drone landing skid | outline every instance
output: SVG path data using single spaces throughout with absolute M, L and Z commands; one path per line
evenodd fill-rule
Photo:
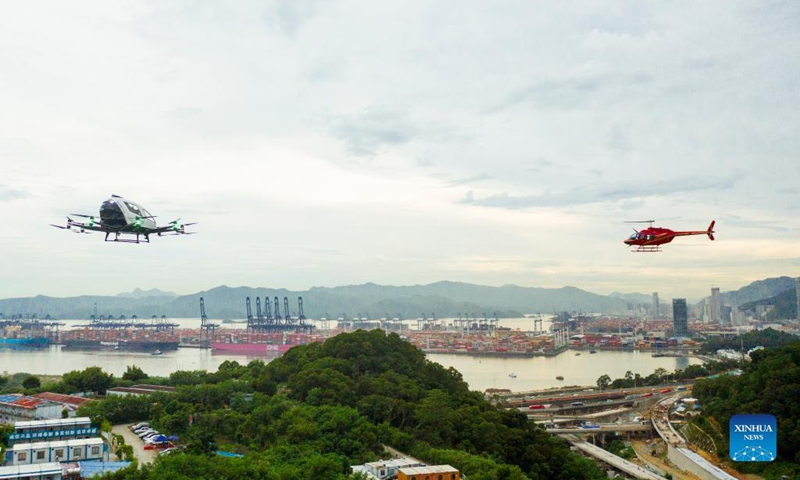
M 632 252 L 639 253 L 653 253 L 662 252 L 661 246 L 657 245 L 639 245 L 636 250 L 631 250 Z
M 141 236 L 137 234 L 135 239 L 131 238 L 121 238 L 119 233 L 116 233 L 115 238 L 109 238 L 110 231 L 105 236 L 104 242 L 108 242 L 129 243 L 133 243 L 137 244 L 142 243 L 150 243 L 149 236 L 145 235 Z

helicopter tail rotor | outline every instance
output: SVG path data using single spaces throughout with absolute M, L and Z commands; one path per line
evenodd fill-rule
M 713 233 L 714 233 L 713 229 L 715 225 L 715 220 L 712 220 L 708 228 L 706 233 L 711 241 L 715 240 Z

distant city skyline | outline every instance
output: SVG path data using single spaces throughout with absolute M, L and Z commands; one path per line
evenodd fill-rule
M 800 149 L 800 59 L 795 52 L 800 6 L 792 3 L 758 4 L 724 1 L 643 4 L 627 1 L 551 3 L 296 1 L 224 3 L 157 2 L 70 4 L 53 1 L 8 4 L 0 21 L 0 46 L 5 54 L 0 101 L 0 153 L 3 169 L 0 179 L 0 297 L 110 295 L 139 288 L 191 293 L 221 285 L 302 289 L 355 284 L 412 285 L 447 280 L 494 286 L 575 287 L 598 294 L 658 292 L 664 306 L 673 298 L 697 299 L 709 296 L 712 285 L 728 292 L 763 278 L 799 275 L 800 173 L 795 156 Z M 101 234 L 75 235 L 49 227 L 72 213 L 94 214 L 111 193 L 142 203 L 163 224 L 177 218 L 196 222 L 196 236 L 159 238 L 147 246 L 103 243 Z M 676 230 L 704 229 L 716 219 L 715 242 L 703 237 L 679 238 L 654 254 L 630 253 L 622 241 L 633 232 L 629 220 L 649 220 Z

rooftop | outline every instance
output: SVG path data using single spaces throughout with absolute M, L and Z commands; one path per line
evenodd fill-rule
M 424 474 L 435 473 L 458 473 L 459 471 L 455 468 L 449 465 L 435 465 L 433 466 L 415 467 L 401 468 L 399 471 L 406 475 Z
M 80 406 L 93 400 L 90 399 L 73 395 L 60 394 L 51 392 L 44 392 L 33 395 L 34 397 L 59 403 Z
M 42 399 L 15 394 L 10 394 L 8 395 L 0 395 L 0 404 L 6 404 L 28 409 L 34 409 L 38 406 L 52 402 Z

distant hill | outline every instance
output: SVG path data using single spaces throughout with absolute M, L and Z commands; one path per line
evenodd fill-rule
M 652 295 L 649 295 L 641 293 L 628 293 L 614 292 L 609 295 L 609 297 L 622 299 L 622 300 L 636 304 L 652 304 Z
M 750 315 L 755 315 L 756 305 L 774 305 L 774 309 L 769 312 L 766 317 L 767 320 L 774 320 L 797 319 L 797 296 L 796 289 L 793 285 L 791 288 L 779 294 L 769 298 L 746 303 L 738 307 L 740 310 Z
M 173 292 L 168 292 L 162 291 L 156 288 L 145 291 L 139 288 L 135 288 L 132 292 L 125 292 L 117 294 L 116 297 L 129 298 L 134 298 L 136 299 L 148 297 L 158 297 L 162 296 L 171 297 L 176 297 L 179 295 Z
M 99 315 L 106 315 L 148 318 L 153 315 L 175 318 L 199 318 L 199 297 L 204 297 L 207 314 L 212 318 L 246 318 L 245 297 L 251 297 L 253 314 L 257 314 L 255 297 L 279 298 L 280 308 L 283 313 L 283 297 L 289 297 L 291 311 L 296 315 L 298 295 L 304 297 L 304 314 L 311 319 L 327 315 L 336 318 L 346 315 L 351 318 L 359 314 L 373 318 L 400 315 L 404 318 L 417 318 L 421 316 L 454 317 L 460 313 L 479 316 L 520 317 L 524 313 L 563 311 L 602 312 L 622 311 L 627 306 L 623 300 L 595 294 L 573 287 L 551 289 L 508 285 L 500 287 L 492 287 L 456 282 L 438 282 L 430 285 L 399 286 L 383 286 L 372 283 L 337 287 L 314 287 L 306 291 L 291 291 L 284 289 L 221 286 L 194 294 L 174 297 L 163 295 L 134 298 L 115 296 L 86 296 L 63 298 L 41 296 L 0 300 L 0 311 L 6 315 L 35 313 L 40 317 L 47 315 L 59 318 L 89 318 L 96 302 Z
M 795 281 L 792 277 L 782 276 L 783 277 L 770 278 L 753 282 L 746 286 L 734 291 L 722 292 L 721 297 L 722 303 L 736 307 L 746 303 L 765 299 L 773 297 L 791 288 L 795 288 Z

